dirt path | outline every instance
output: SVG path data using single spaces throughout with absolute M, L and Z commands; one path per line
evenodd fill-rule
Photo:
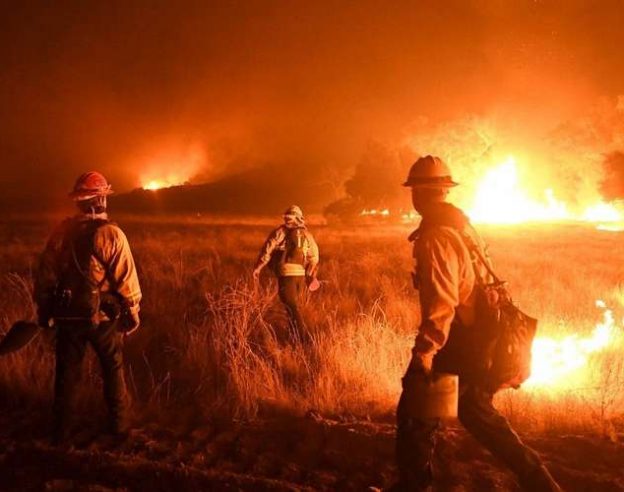
M 95 491 L 117 490 L 142 491 L 255 490 L 259 491 L 366 490 L 369 485 L 386 486 L 394 479 L 393 457 L 394 431 L 393 425 L 362 422 L 343 423 L 315 418 L 286 418 L 231 425 L 220 429 L 210 425 L 176 432 L 154 426 L 135 432 L 124 442 L 84 435 L 75 436 L 73 444 L 60 448 L 50 446 L 42 436 L 17 436 L 15 432 L 0 433 L 0 490 Z M 567 491 L 624 491 L 624 444 L 588 436 L 525 436 L 526 441 L 538 450 Z M 518 491 L 513 477 L 461 429 L 452 427 L 445 430 L 441 437 L 438 455 L 438 491 Z

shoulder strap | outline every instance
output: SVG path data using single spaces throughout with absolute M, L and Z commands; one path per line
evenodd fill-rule
M 475 259 L 482 264 L 493 279 L 495 285 L 503 285 L 507 283 L 496 275 L 489 263 L 485 258 L 479 247 L 474 240 L 464 229 L 458 231 L 460 236 L 463 242 L 473 257 Z M 475 274 L 478 274 L 478 272 L 475 268 Z
M 107 279 L 112 286 L 114 283 L 109 267 L 101 256 L 95 251 L 94 242 L 95 235 L 102 226 L 112 223 L 109 220 L 101 219 L 93 222 L 96 222 L 89 228 L 88 233 L 90 236 L 91 251 L 90 252 L 103 269 L 105 273 L 104 277 L 101 282 L 97 286 L 98 288 L 102 286 Z M 75 265 L 78 271 L 85 279 L 89 279 L 88 273 L 83 270 L 78 259 L 75 247 L 75 242 L 72 242 L 72 257 Z
M 480 276 L 475 264 L 480 263 L 483 265 L 494 281 L 494 285 L 504 285 L 507 283 L 496 275 L 489 263 L 485 258 L 480 248 L 471 236 L 466 231 L 466 226 L 470 223 L 466 221 L 463 226 L 457 221 L 447 221 L 438 225 L 452 228 L 457 231 L 462 241 L 470 253 L 473 260 L 473 266 L 475 273 L 483 285 L 489 283 Z M 409 242 L 414 242 L 418 240 L 423 231 L 423 228 L 426 229 L 434 224 L 427 223 L 426 226 L 422 221 L 420 226 L 411 233 L 408 237 Z

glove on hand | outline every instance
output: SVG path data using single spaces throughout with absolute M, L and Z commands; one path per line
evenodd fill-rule
M 118 331 L 122 332 L 125 336 L 128 336 L 134 332 L 139 328 L 140 324 L 140 319 L 138 311 L 134 311 L 127 308 L 122 311 L 119 321 Z
M 412 353 L 412 358 L 410 362 L 409 371 L 414 373 L 423 375 L 428 377 L 431 376 L 432 372 L 433 357 L 415 352 L 414 350 Z
M 47 310 L 39 309 L 37 313 L 37 323 L 40 327 L 45 328 L 50 328 L 50 322 L 52 318 Z

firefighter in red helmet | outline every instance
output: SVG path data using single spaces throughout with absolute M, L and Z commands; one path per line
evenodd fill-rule
M 54 328 L 56 335 L 56 359 L 55 392 L 53 411 L 53 438 L 57 443 L 68 437 L 70 412 L 81 373 L 81 366 L 88 344 L 94 349 L 102 369 L 104 395 L 109 413 L 108 429 L 111 433 L 123 435 L 127 429 L 127 394 L 123 370 L 122 339 L 139 328 L 139 305 L 141 293 L 134 261 L 126 236 L 118 226 L 109 220 L 107 213 L 107 196 L 112 193 L 111 186 L 102 174 L 92 171 L 79 176 L 69 196 L 74 200 L 78 210 L 76 215 L 62 222 L 52 233 L 40 257 L 35 277 L 34 298 L 38 308 L 38 321 L 41 326 Z

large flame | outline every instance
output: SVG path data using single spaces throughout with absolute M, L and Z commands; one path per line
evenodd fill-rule
M 597 200 L 592 203 L 585 204 L 584 208 L 572 210 L 570 206 L 558 198 L 554 189 L 548 188 L 538 193 L 539 198 L 533 198 L 520 182 L 517 163 L 513 156 L 509 156 L 505 161 L 487 171 L 477 186 L 475 194 L 466 210 L 472 222 L 478 224 L 516 224 L 528 222 L 575 222 L 595 224 L 597 229 L 605 231 L 624 231 L 624 203 L 614 204 Z M 362 209 L 360 216 L 383 218 L 394 218 L 406 223 L 417 222 L 418 216 L 414 211 L 392 210 L 386 208 Z
M 516 162 L 513 157 L 509 157 L 504 163 L 488 172 L 478 186 L 473 205 L 467 213 L 475 223 L 517 223 L 531 221 L 556 221 L 565 220 L 571 217 L 565 204 L 556 199 L 551 189 L 544 190 L 543 202 L 538 202 L 529 198 L 519 185 Z
M 142 188 L 146 190 L 157 190 L 174 186 L 183 185 L 188 179 L 172 176 L 168 177 L 159 179 L 152 179 L 145 181 L 143 181 Z
M 164 143 L 162 148 L 156 148 L 152 152 L 141 157 L 141 162 L 135 165 L 141 170 L 138 177 L 140 187 L 146 190 L 156 190 L 186 184 L 197 175 L 198 171 L 207 169 L 207 158 L 203 146 L 199 144 L 192 144 L 188 145 Z
M 598 308 L 602 310 L 602 319 L 594 328 L 590 336 L 584 337 L 573 334 L 558 339 L 550 337 L 536 337 L 532 349 L 532 361 L 531 376 L 524 384 L 525 388 L 537 388 L 562 389 L 582 386 L 589 381 L 588 366 L 591 357 L 608 348 L 614 348 L 622 343 L 622 327 L 617 327 L 612 310 L 608 309 L 604 302 L 599 300 L 596 304 Z
M 620 230 L 616 223 L 624 221 L 624 214 L 613 205 L 602 202 L 592 203 L 579 213 L 573 213 L 565 203 L 557 199 L 553 189 L 543 189 L 541 201 L 531 198 L 521 185 L 518 178 L 517 164 L 515 158 L 510 155 L 503 163 L 487 172 L 479 184 L 472 205 L 468 210 L 468 214 L 474 223 L 499 224 L 515 224 L 523 222 L 546 222 L 575 221 L 597 223 L 609 223 L 609 227 L 602 225 L 601 229 L 614 230 Z

